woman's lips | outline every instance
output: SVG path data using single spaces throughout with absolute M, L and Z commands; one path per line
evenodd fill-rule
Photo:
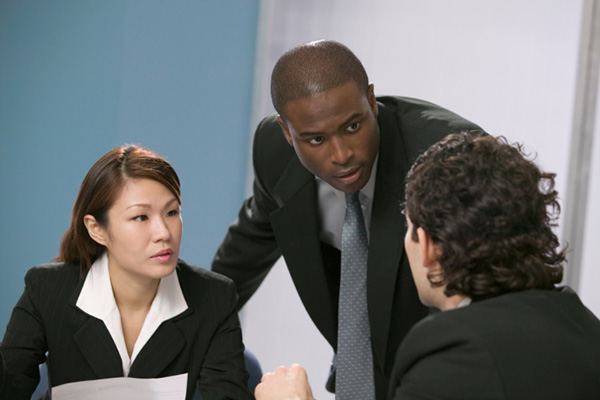
M 161 262 L 168 262 L 171 258 L 174 252 L 170 249 L 166 249 L 160 251 L 151 257 Z

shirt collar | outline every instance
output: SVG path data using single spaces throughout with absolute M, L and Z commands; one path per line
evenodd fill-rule
M 472 303 L 472 299 L 469 297 L 465 297 L 456 307 L 456 308 L 460 308 L 465 307 L 471 304 Z
M 116 308 L 116 303 L 112 289 L 108 268 L 108 258 L 105 252 L 93 264 L 86 278 L 76 304 L 78 308 L 99 319 L 102 319 Z M 152 307 L 156 308 L 156 312 L 160 315 L 168 316 L 167 319 L 175 316 L 186 310 L 188 307 L 180 287 L 176 272 L 174 270 L 171 274 L 161 279 Z
M 77 300 L 76 306 L 88 314 L 102 320 L 108 315 L 116 309 L 116 302 L 113 294 L 108 271 L 108 258 L 106 253 L 103 253 L 92 265 L 86 277 L 81 291 Z

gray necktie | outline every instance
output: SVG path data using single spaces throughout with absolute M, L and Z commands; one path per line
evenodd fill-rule
M 366 283 L 368 246 L 367 237 L 361 206 L 358 197 L 358 192 L 346 193 L 347 208 L 342 231 L 342 253 L 338 323 L 338 340 L 336 360 L 336 400 L 358 399 L 363 400 L 374 399 L 373 360 L 368 316 Z

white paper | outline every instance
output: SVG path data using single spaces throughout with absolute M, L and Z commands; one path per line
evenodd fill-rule
M 116 400 L 185 400 L 187 384 L 187 373 L 169 377 L 161 378 L 145 379 L 124 377 L 75 382 L 61 385 L 52 388 L 52 400 L 77 400 L 81 399 L 92 400 L 103 400 L 107 399 Z

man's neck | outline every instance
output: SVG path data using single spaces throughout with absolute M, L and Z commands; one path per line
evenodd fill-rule
M 444 295 L 444 298 L 440 300 L 439 308 L 443 311 L 454 309 L 470 303 L 470 299 L 466 296 L 457 294 L 452 296 L 448 297 Z

